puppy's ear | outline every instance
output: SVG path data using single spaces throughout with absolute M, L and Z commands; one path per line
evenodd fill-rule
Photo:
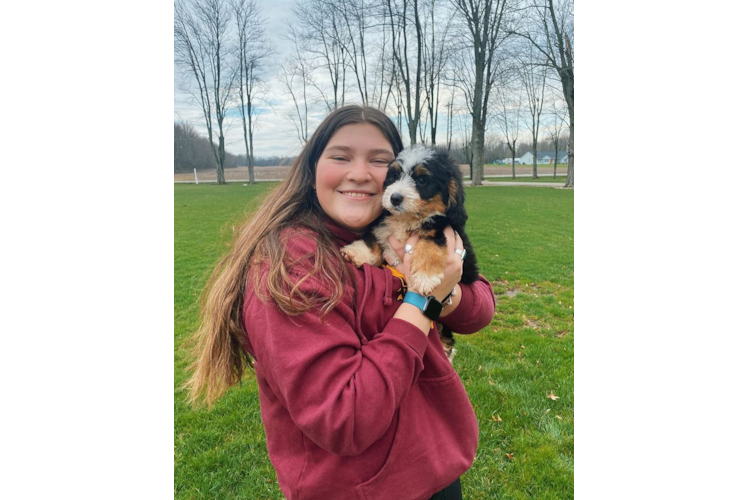
M 465 226 L 468 216 L 464 206 L 465 199 L 464 192 L 461 185 L 455 179 L 451 179 L 448 184 L 449 200 L 447 207 L 446 215 L 451 226 L 461 228 Z
M 450 179 L 448 186 L 449 199 L 448 200 L 448 207 L 451 207 L 455 205 L 462 204 L 464 201 L 464 196 L 460 196 L 460 187 L 455 179 Z

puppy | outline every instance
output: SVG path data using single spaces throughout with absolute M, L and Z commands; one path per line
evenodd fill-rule
M 444 228 L 449 225 L 461 238 L 466 251 L 461 282 L 468 284 L 478 280 L 477 260 L 465 230 L 468 217 L 464 206 L 465 196 L 460 169 L 447 152 L 429 148 L 422 145 L 415 145 L 405 149 L 389 164 L 382 201 L 384 211 L 360 240 L 341 248 L 341 254 L 359 268 L 365 263 L 378 267 L 386 262 L 392 262 L 398 258 L 387 241 L 390 235 L 401 241 L 406 241 L 410 235 L 417 234 L 419 239 L 412 252 L 410 285 L 413 291 L 425 296 L 431 294 L 444 278 L 443 273 L 448 255 Z M 454 353 L 452 331 L 440 324 L 440 336 L 451 363 Z

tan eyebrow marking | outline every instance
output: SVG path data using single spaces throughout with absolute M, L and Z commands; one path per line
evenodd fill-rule
M 418 176 L 430 176 L 431 172 L 422 165 L 420 164 L 416 166 L 414 170 L 414 174 Z

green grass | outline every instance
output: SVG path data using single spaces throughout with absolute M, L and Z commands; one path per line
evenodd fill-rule
M 467 229 L 477 253 L 482 274 L 492 281 L 497 298 L 497 313 L 490 326 L 472 336 L 458 336 L 455 364 L 475 408 L 480 430 L 480 444 L 473 467 L 462 477 L 464 497 L 468 499 L 567 499 L 573 497 L 573 399 L 574 395 L 573 372 L 573 191 L 527 187 L 484 187 L 467 189 L 467 205 L 470 218 Z M 189 408 L 179 387 L 185 381 L 188 358 L 180 344 L 197 325 L 197 299 L 211 267 L 227 247 L 233 225 L 240 223 L 246 210 L 274 185 L 243 186 L 239 183 L 225 186 L 175 184 L 175 499 L 221 498 L 282 499 L 265 446 L 255 380 L 249 375 L 241 386 L 231 389 L 211 411 Z M 547 398 L 551 391 L 560 399 Z
M 516 178 L 508 177 L 486 176 L 485 180 L 493 182 L 556 182 L 562 184 L 566 182 L 566 176 L 565 171 L 563 175 L 557 174 L 557 177 L 554 179 L 552 175 L 548 176 L 539 176 L 538 180 L 530 177 L 518 176 Z
M 538 164 L 538 170 L 553 170 L 553 165 L 551 164 Z M 487 167 L 511 167 L 511 163 L 507 164 L 484 164 L 484 168 Z M 568 168 L 568 164 L 558 164 L 557 168 L 559 172 L 560 171 L 564 171 Z M 519 168 L 520 167 L 532 167 L 532 164 L 526 165 L 522 165 L 516 162 L 515 167 Z

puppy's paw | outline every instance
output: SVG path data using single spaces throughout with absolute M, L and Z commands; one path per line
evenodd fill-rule
M 409 285 L 410 283 L 411 290 L 424 296 L 431 295 L 433 291 L 442 281 L 444 277 L 444 273 L 434 274 L 429 274 L 423 271 L 416 270 L 411 273 Z
M 376 260 L 376 256 L 362 240 L 357 240 L 341 249 L 341 254 L 345 260 L 354 264 L 355 266 L 360 268 L 364 264 L 377 265 Z

